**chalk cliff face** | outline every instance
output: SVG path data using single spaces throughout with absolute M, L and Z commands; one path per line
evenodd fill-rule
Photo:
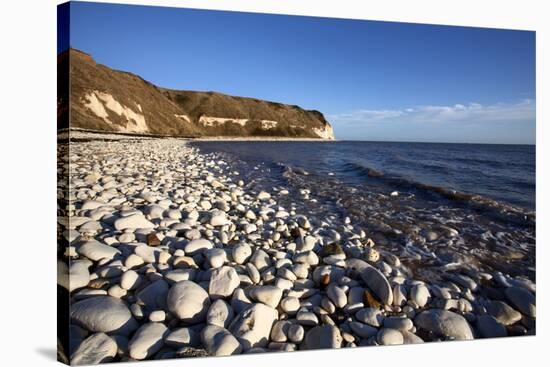
M 295 106 L 249 98 L 231 96 L 214 92 L 202 92 L 166 89 L 158 87 L 131 73 L 114 70 L 96 63 L 91 56 L 75 49 L 71 49 L 58 56 L 58 128 L 68 127 L 115 132 L 197 137 L 203 136 L 280 137 L 334 139 L 332 128 L 321 112 L 308 110 Z M 69 80 L 64 77 L 69 72 Z

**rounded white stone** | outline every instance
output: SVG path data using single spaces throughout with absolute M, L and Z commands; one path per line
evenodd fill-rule
M 197 239 L 195 239 L 191 241 L 185 246 L 184 250 L 186 254 L 193 255 L 213 248 L 213 244 L 209 240 L 201 238 Z
M 101 363 L 110 362 L 116 355 L 118 349 L 116 341 L 104 333 L 95 333 L 84 340 L 73 353 L 71 357 L 71 364 L 78 365 L 93 365 Z
M 69 290 L 71 292 L 81 288 L 87 286 L 90 280 L 90 274 L 88 269 L 91 263 L 90 261 L 86 260 L 72 262 L 70 267 L 68 276 Z
M 378 343 L 382 345 L 398 345 L 403 344 L 404 340 L 403 336 L 401 332 L 395 329 L 383 328 L 378 331 L 376 338 Z
M 241 312 L 236 318 L 231 325 L 230 328 L 231 333 L 239 340 L 245 351 L 255 347 L 264 347 L 267 345 L 273 323 L 277 320 L 278 314 L 276 310 L 270 307 L 260 303 L 256 303 Z
M 163 323 L 148 323 L 141 326 L 136 332 L 130 341 L 128 345 L 129 354 L 131 358 L 139 360 L 148 358 L 152 356 L 161 349 L 164 343 L 163 339 L 169 331 Z
M 227 266 L 223 266 L 223 267 L 212 270 L 209 286 L 209 293 L 213 300 L 214 299 L 229 297 L 233 294 L 233 292 L 240 284 L 240 279 L 237 273 L 234 268 Z
M 429 309 L 431 310 L 424 311 L 415 317 L 414 322 L 416 326 L 441 336 L 454 338 L 460 340 L 468 340 L 473 339 L 473 333 L 471 327 L 464 317 L 455 313 L 448 311 L 436 309 Z
M 254 286 L 250 287 L 248 294 L 251 299 L 256 301 L 261 302 L 275 309 L 278 305 L 284 291 L 280 287 L 265 285 L 267 286 Z
M 340 332 L 338 328 L 332 325 L 324 325 L 320 326 L 317 326 L 309 330 L 306 335 L 304 342 L 305 349 L 319 349 L 330 348 L 332 349 L 337 348 L 341 348 L 342 343 L 343 339 Z
M 299 310 L 300 306 L 300 301 L 297 297 L 293 297 L 291 296 L 289 297 L 283 298 L 280 303 L 281 310 L 290 315 L 294 314 Z
M 242 347 L 238 340 L 225 328 L 215 325 L 208 325 L 201 331 L 201 340 L 209 355 L 216 356 L 224 356 L 236 354 L 240 354 L 242 351 Z
M 135 214 L 117 219 L 114 223 L 114 228 L 120 231 L 126 229 L 148 229 L 155 228 L 155 225 L 140 214 Z
M 217 210 L 212 213 L 210 220 L 210 225 L 214 226 L 214 227 L 227 225 L 231 223 L 231 222 L 227 217 L 226 213 L 220 210 Z
M 410 297 L 413 302 L 421 308 L 425 306 L 427 303 L 430 296 L 430 293 L 427 287 L 423 284 L 418 284 L 414 286 L 413 286 L 410 292 Z
M 288 329 L 292 324 L 290 321 L 286 320 L 280 320 L 275 322 L 271 330 L 270 336 L 270 340 L 273 342 L 278 342 L 283 343 L 287 341 L 287 337 Z
M 204 321 L 207 312 L 210 305 L 210 301 L 208 293 L 201 287 L 197 284 L 191 281 L 186 280 L 177 283 L 169 290 L 167 298 L 167 306 L 170 312 L 174 314 L 180 320 L 187 323 L 192 324 Z
M 212 268 L 218 268 L 222 266 L 225 262 L 227 258 L 225 250 L 224 250 L 220 248 L 213 248 L 208 250 L 207 250 L 205 254 L 207 259 L 209 263 Z
M 88 298 L 73 304 L 70 311 L 71 319 L 77 324 L 92 332 L 100 332 L 121 334 L 126 335 L 133 331 L 137 327 L 137 323 L 132 316 L 131 312 L 123 301 L 117 298 L 106 296 L 95 296 L 97 297 Z
M 136 272 L 133 270 L 126 270 L 128 271 L 124 272 L 121 278 L 120 285 L 123 289 L 130 290 L 132 290 L 136 288 L 140 285 L 141 281 L 140 275 Z
M 221 326 L 219 327 L 227 328 L 234 317 L 234 313 L 230 305 L 223 300 L 219 299 L 212 303 L 207 313 L 206 322 L 211 325 Z
M 191 328 L 187 328 L 179 328 L 174 330 L 167 335 L 165 339 L 165 343 L 166 345 L 177 349 L 185 347 L 198 347 L 200 344 L 200 336 L 198 332 Z
M 238 264 L 242 264 L 251 256 L 252 252 L 251 246 L 247 244 L 247 243 L 241 242 L 232 247 L 232 256 L 234 261 Z
M 119 250 L 115 248 L 101 243 L 95 240 L 90 241 L 86 242 L 77 248 L 78 254 L 84 256 L 89 259 L 93 261 L 98 261 L 104 259 L 113 259 L 117 254 L 121 254 Z
M 334 284 L 330 284 L 327 288 L 327 294 L 330 299 L 334 304 L 336 307 L 341 308 L 345 307 L 347 303 L 347 299 L 345 291 L 340 287 Z
M 297 343 L 301 343 L 304 337 L 305 332 L 303 327 L 301 325 L 297 324 L 293 324 L 289 326 L 287 335 L 290 342 Z

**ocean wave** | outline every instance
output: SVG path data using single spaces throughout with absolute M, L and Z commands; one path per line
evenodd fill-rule
M 369 185 L 361 184 L 353 190 L 353 196 L 370 196 L 374 190 L 383 195 L 396 190 L 406 195 L 413 195 L 422 201 L 429 200 L 435 205 L 443 205 L 442 199 L 450 201 L 457 205 L 466 206 L 479 212 L 483 212 L 495 219 L 501 219 L 522 225 L 535 223 L 535 212 L 478 194 L 470 193 L 443 186 L 428 184 L 409 178 L 394 175 L 389 172 L 379 171 L 371 167 L 354 162 L 347 162 L 341 166 L 339 172 L 363 178 Z M 283 165 L 283 176 L 292 181 L 299 180 L 299 184 L 319 188 L 325 186 L 327 192 L 341 191 L 341 187 L 347 186 L 347 184 L 334 177 L 328 182 L 325 176 L 314 172 L 308 173 L 307 178 L 302 172 L 302 168 Z
M 452 168 L 448 164 L 436 161 L 432 159 L 428 159 L 419 157 L 416 159 L 406 158 L 399 154 L 392 155 L 391 160 L 395 163 L 401 164 L 405 164 L 410 167 L 418 167 L 418 168 L 430 170 L 436 173 L 447 173 Z
M 479 158 L 461 157 L 453 158 L 453 162 L 454 161 L 468 165 L 482 165 L 491 167 L 522 168 L 528 167 L 531 165 L 528 163 L 514 162 L 508 161 L 504 162 L 499 160 L 487 158 Z
M 342 165 L 341 171 L 346 172 L 352 172 L 365 177 L 371 177 L 375 178 L 378 177 L 382 177 L 386 174 L 379 170 L 354 162 L 347 162 Z
M 386 184 L 390 190 L 395 188 L 403 190 L 412 190 L 410 189 L 421 190 L 430 193 L 436 193 L 448 199 L 453 200 L 467 201 L 478 197 L 478 195 L 466 193 L 440 186 L 426 184 L 418 181 L 385 173 L 355 162 L 348 162 L 342 166 L 344 171 L 353 172 L 366 177 L 374 178 L 378 178 L 380 183 Z

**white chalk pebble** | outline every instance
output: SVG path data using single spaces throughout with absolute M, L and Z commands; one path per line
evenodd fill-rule
M 67 203 L 58 209 L 67 213 L 58 223 L 68 244 L 60 253 L 70 258 L 70 265 L 59 262 L 59 285 L 67 290 L 71 300 L 70 320 L 73 364 L 94 364 L 114 361 L 151 360 L 190 356 L 220 356 L 271 351 L 287 351 L 379 345 L 393 345 L 514 335 L 536 335 L 536 284 L 525 275 L 510 275 L 500 271 L 476 270 L 474 263 L 464 262 L 472 255 L 456 249 L 466 229 L 444 216 L 431 216 L 422 211 L 426 222 L 416 223 L 407 216 L 418 209 L 413 195 L 388 189 L 366 201 L 354 197 L 358 188 L 342 186 L 333 194 L 328 181 L 315 183 L 319 176 L 313 167 L 284 169 L 285 186 L 269 184 L 273 167 L 259 162 L 238 173 L 237 168 L 246 165 L 215 152 L 205 153 L 183 140 L 106 134 L 102 141 L 84 132 L 73 132 L 82 138 L 73 142 L 60 169 L 68 178 L 67 192 L 60 193 Z M 91 91 L 86 100 L 115 105 L 109 96 Z M 481 237 L 492 240 L 508 240 L 507 233 L 486 232 Z M 399 213 L 380 215 L 378 204 L 387 209 L 399 203 Z M 508 255 L 525 257 L 529 247 L 516 251 L 511 242 Z M 226 123 L 225 118 L 202 116 L 214 125 Z M 142 105 L 120 107 L 147 112 L 149 107 L 141 101 Z M 331 213 L 333 195 L 338 198 L 337 213 Z M 426 259 L 430 266 L 419 272 L 409 266 L 421 267 Z M 179 114 L 182 123 L 191 117 Z M 532 274 L 528 266 L 520 274 Z M 232 116 L 235 125 L 244 122 Z M 265 127 L 274 121 L 262 120 Z M 476 225 L 485 226 L 476 216 Z

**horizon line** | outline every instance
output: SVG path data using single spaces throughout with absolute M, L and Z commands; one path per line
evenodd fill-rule
M 504 143 L 482 142 L 461 142 L 439 141 L 409 141 L 387 140 L 372 140 L 350 139 L 339 139 L 337 138 L 332 141 L 337 142 L 362 142 L 385 143 L 408 143 L 431 144 L 457 144 L 480 145 L 517 145 L 536 146 L 536 142 L 534 143 Z

